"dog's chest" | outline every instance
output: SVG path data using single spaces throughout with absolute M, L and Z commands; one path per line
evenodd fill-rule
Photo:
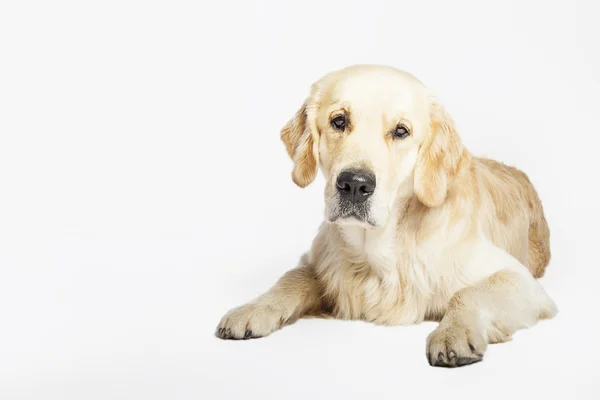
M 377 323 L 393 325 L 416 322 L 422 319 L 425 311 L 425 306 L 428 289 L 423 287 L 420 277 L 424 276 L 423 267 L 416 259 L 413 254 L 397 245 L 395 236 L 385 237 L 361 237 L 359 232 L 345 232 L 345 239 L 350 248 L 323 270 L 327 292 L 332 302 L 334 314 L 340 318 L 365 320 Z
M 324 275 L 327 294 L 333 306 L 333 312 L 338 318 L 353 319 L 360 319 L 381 324 L 394 325 L 415 322 L 422 318 L 424 307 L 415 307 L 415 297 L 421 297 L 423 291 L 407 287 L 407 281 L 401 271 L 420 267 L 411 255 L 397 245 L 395 236 L 383 237 L 360 236 L 361 232 L 348 231 L 344 236 L 348 247 L 337 257 L 330 259 L 331 263 L 321 270 Z M 411 307 L 406 307 L 407 299 Z

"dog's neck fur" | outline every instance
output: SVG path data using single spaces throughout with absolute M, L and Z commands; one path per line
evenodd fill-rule
M 398 273 L 397 267 L 398 259 L 398 224 L 407 210 L 413 196 L 407 196 L 403 193 L 405 195 L 396 200 L 388 217 L 385 225 L 378 227 L 367 227 L 357 224 L 341 224 L 336 226 L 345 245 L 343 249 L 350 262 L 365 264 L 385 282 L 396 281 L 397 283 Z

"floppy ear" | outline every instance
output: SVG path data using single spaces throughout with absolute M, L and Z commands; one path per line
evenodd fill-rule
M 468 152 L 463 147 L 453 121 L 441 104 L 436 99 L 430 99 L 430 131 L 419 151 L 415 168 L 414 179 L 414 190 L 420 201 L 429 207 L 435 207 L 441 205 L 446 198 L 449 189 L 459 169 L 469 158 Z
M 302 188 L 308 185 L 315 179 L 318 168 L 318 155 L 319 157 L 318 144 L 319 136 L 316 127 L 314 112 L 314 107 L 311 102 L 308 98 L 291 120 L 281 129 L 281 138 L 285 145 L 288 153 L 294 162 L 294 167 L 292 173 L 292 178 L 295 183 Z

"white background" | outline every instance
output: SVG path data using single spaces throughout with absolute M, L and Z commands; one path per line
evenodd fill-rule
M 600 398 L 598 215 L 600 50 L 599 5 L 598 1 L 393 1 L 241 1 L 237 2 L 121 1 L 2 1 L 0 13 L 0 399 L 272 399 L 513 398 Z M 557 318 L 516 334 L 512 343 L 490 346 L 483 363 L 455 370 L 429 368 L 425 358 L 425 338 L 436 324 L 389 328 L 358 322 L 303 320 L 264 339 L 239 342 L 217 340 L 212 333 L 223 313 L 263 292 L 306 251 L 323 215 L 323 177 L 303 191 L 290 180 L 291 164 L 279 139 L 279 130 L 305 99 L 311 83 L 328 71 L 357 63 L 389 64 L 410 71 L 436 92 L 456 121 L 466 146 L 475 154 L 496 158 L 526 170 L 541 196 L 552 233 L 553 259 L 542 282 L 561 309 Z

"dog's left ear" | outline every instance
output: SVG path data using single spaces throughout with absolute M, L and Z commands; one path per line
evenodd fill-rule
M 463 146 L 452 119 L 441 104 L 435 98 L 430 98 L 429 102 L 430 114 L 430 122 L 428 135 L 421 147 L 417 159 L 414 175 L 414 189 L 420 201 L 429 207 L 435 207 L 441 205 L 446 198 L 449 189 L 461 165 L 468 161 L 469 155 Z
M 319 152 L 319 136 L 316 124 L 316 105 L 312 97 L 305 101 L 301 108 L 296 113 L 293 117 L 281 130 L 281 138 L 285 145 L 288 153 L 294 162 L 292 177 L 293 181 L 299 186 L 303 188 L 312 182 L 315 178 L 318 170 Z

